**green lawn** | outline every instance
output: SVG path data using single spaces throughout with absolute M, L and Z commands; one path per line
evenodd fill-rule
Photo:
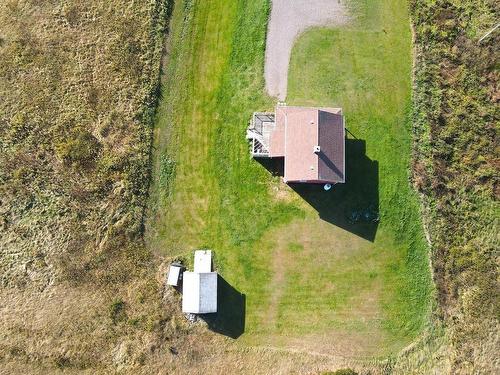
M 347 141 L 347 184 L 328 193 L 308 188 L 295 191 L 283 185 L 260 164 L 250 159 L 244 133 L 252 111 L 272 109 L 274 101 L 263 94 L 263 63 L 266 25 L 269 7 L 267 0 L 239 1 L 178 1 L 174 11 L 169 63 L 165 73 L 164 94 L 159 111 L 155 143 L 155 170 L 148 237 L 152 248 L 168 256 L 191 256 L 191 250 L 202 247 L 215 249 L 219 271 L 229 284 L 246 295 L 245 333 L 239 340 L 242 344 L 279 346 L 355 356 L 383 356 L 396 352 L 413 339 L 425 323 L 429 306 L 430 280 L 425 242 L 418 213 L 418 202 L 408 183 L 408 167 L 410 152 L 410 93 L 411 45 L 405 2 L 387 0 L 354 7 L 361 17 L 348 28 L 340 30 L 312 30 L 302 36 L 294 49 L 289 80 L 289 103 L 317 105 L 342 105 L 347 117 L 347 128 L 358 138 Z M 350 225 L 345 219 L 345 213 L 371 204 L 380 206 L 381 224 Z

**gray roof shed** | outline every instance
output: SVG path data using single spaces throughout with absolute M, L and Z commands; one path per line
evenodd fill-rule
M 211 272 L 201 273 L 197 272 L 184 272 L 183 277 L 183 290 L 182 311 L 185 313 L 201 314 L 217 312 L 217 272 Z

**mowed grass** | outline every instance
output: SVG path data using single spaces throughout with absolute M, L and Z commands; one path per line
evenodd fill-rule
M 358 2 L 353 4 L 354 13 L 357 17 L 349 27 L 336 29 L 318 29 L 310 31 L 301 36 L 294 47 L 290 66 L 288 104 L 336 106 L 343 107 L 351 143 L 362 142 L 366 147 L 366 157 L 378 164 L 377 196 L 381 219 L 374 242 L 363 249 L 351 246 L 353 239 L 347 238 L 344 245 L 353 255 L 347 260 L 343 259 L 335 265 L 338 269 L 332 277 L 342 289 L 340 295 L 348 295 L 349 305 L 356 304 L 357 293 L 378 294 L 379 324 L 388 335 L 386 343 L 394 348 L 408 342 L 419 332 L 427 317 L 431 284 L 426 244 L 419 215 L 418 199 L 408 183 L 411 148 L 411 38 L 406 1 L 385 0 L 377 2 Z M 343 191 L 335 198 L 339 203 L 353 207 L 366 205 L 365 196 L 372 193 L 365 185 L 374 184 L 367 170 L 352 168 L 346 172 L 347 180 L 355 181 L 347 191 Z M 359 319 L 355 311 L 350 311 L 352 315 L 351 323 Z M 359 303 L 360 310 L 368 305 L 365 301 Z M 353 145 L 348 142 L 347 158 Z M 345 318 L 340 324 L 350 324 Z M 362 326 L 360 318 L 358 326 Z
M 270 3 L 264 0 L 248 2 L 211 1 L 178 2 L 174 10 L 169 47 L 169 62 L 164 74 L 163 97 L 159 109 L 155 138 L 155 169 L 152 193 L 150 223 L 147 235 L 150 245 L 160 253 L 171 256 L 185 255 L 191 258 L 193 249 L 206 247 L 215 250 L 219 271 L 229 283 L 247 295 L 246 332 L 259 325 L 258 312 L 266 303 L 266 286 L 271 276 L 271 258 L 266 248 L 256 245 L 267 229 L 303 214 L 300 209 L 288 203 L 275 202 L 270 192 L 270 187 L 279 185 L 263 168 L 249 157 L 249 148 L 245 138 L 245 129 L 253 111 L 263 108 L 272 109 L 274 102 L 263 94 L 263 66 L 266 26 Z
M 244 135 L 252 111 L 272 109 L 274 102 L 263 94 L 263 62 L 269 5 L 267 1 L 211 1 L 178 2 L 174 12 L 168 64 L 156 132 L 155 180 L 153 186 L 151 224 L 148 232 L 151 246 L 164 255 L 190 257 L 193 249 L 203 247 L 215 249 L 218 270 L 233 287 L 246 295 L 245 333 L 239 340 L 248 345 L 269 345 L 353 356 L 384 356 L 398 351 L 417 335 L 427 316 L 430 285 L 425 242 L 418 213 L 417 201 L 408 184 L 411 46 L 405 3 L 384 0 L 367 12 L 364 6 L 355 11 L 366 16 L 343 30 L 312 30 L 301 37 L 293 53 L 289 85 L 289 102 L 313 105 L 341 105 L 346 113 L 349 130 L 364 142 L 350 141 L 347 177 L 350 183 L 329 193 L 313 190 L 295 192 L 282 184 L 258 163 L 250 159 Z M 375 203 L 379 206 L 382 218 L 380 224 L 351 225 L 345 221 L 345 211 Z

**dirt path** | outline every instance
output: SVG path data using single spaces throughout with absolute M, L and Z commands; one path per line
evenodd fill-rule
M 342 0 L 272 0 L 272 9 L 268 29 L 265 64 L 265 71 L 266 89 L 269 95 L 277 97 L 280 100 L 285 100 L 287 92 L 287 85 L 288 67 L 292 48 L 295 40 L 298 35 L 308 28 L 315 26 L 335 26 L 343 24 L 348 21 L 347 9 Z

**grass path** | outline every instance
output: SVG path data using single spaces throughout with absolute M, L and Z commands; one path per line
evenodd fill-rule
M 384 356 L 398 351 L 416 336 L 425 320 L 428 305 L 429 283 L 425 243 L 420 224 L 417 201 L 407 185 L 407 170 L 410 151 L 408 118 L 410 99 L 410 44 L 407 15 L 400 1 L 382 0 L 372 9 L 358 8 L 359 14 L 369 14 L 354 29 L 314 30 L 303 35 L 293 53 L 289 85 L 291 102 L 310 104 L 341 104 L 348 114 L 349 129 L 365 142 L 368 159 L 357 147 L 351 147 L 350 184 L 328 196 L 306 191 L 302 197 L 282 184 L 259 164 L 249 158 L 244 132 L 252 111 L 273 108 L 273 100 L 264 95 L 263 66 L 266 27 L 269 5 L 266 0 L 243 1 L 212 0 L 208 1 L 178 1 L 174 11 L 169 62 L 156 132 L 155 178 L 152 199 L 153 213 L 148 232 L 151 246 L 161 253 L 170 256 L 188 255 L 196 247 L 214 248 L 219 271 L 231 285 L 246 295 L 246 327 L 240 343 L 246 345 L 264 345 L 333 355 L 360 356 Z M 347 207 L 374 201 L 379 203 L 383 219 L 379 227 L 351 227 L 341 220 Z M 312 50 L 317 57 L 313 60 L 303 60 Z M 377 182 L 373 187 L 365 183 L 367 179 Z M 382 19 L 387 33 L 382 32 Z

